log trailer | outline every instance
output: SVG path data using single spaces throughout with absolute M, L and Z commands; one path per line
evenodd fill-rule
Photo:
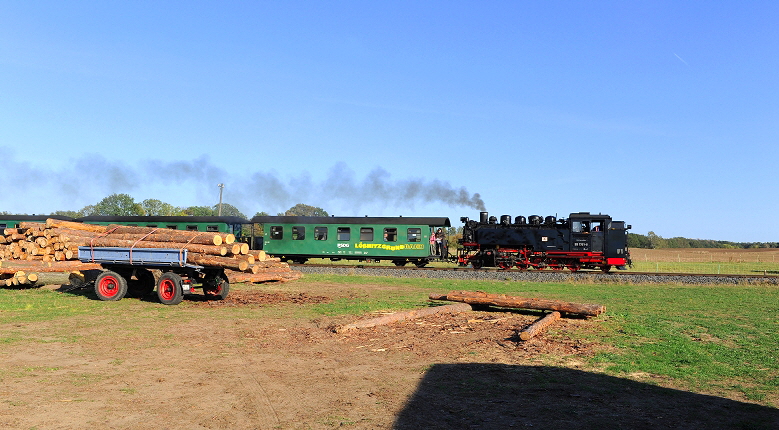
M 229 283 L 223 268 L 204 266 L 187 263 L 187 249 L 106 247 L 87 247 L 78 248 L 79 260 L 86 263 L 99 263 L 104 270 L 94 279 L 94 290 L 98 298 L 105 301 L 117 301 L 123 298 L 129 290 L 138 295 L 150 294 L 156 289 L 160 302 L 167 305 L 180 304 L 185 294 L 193 294 L 195 288 L 201 288 L 207 297 L 219 300 L 226 298 L 229 292 Z M 155 277 L 153 270 L 161 272 L 160 277 Z

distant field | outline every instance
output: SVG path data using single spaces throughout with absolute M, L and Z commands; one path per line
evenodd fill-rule
M 633 263 L 632 271 L 649 272 L 676 273 L 751 274 L 764 274 L 775 275 L 779 274 L 779 248 L 746 249 L 689 248 L 685 249 L 644 249 L 634 248 L 630 250 Z

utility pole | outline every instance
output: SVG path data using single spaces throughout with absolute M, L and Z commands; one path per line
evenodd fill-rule
M 217 185 L 220 189 L 219 196 L 218 215 L 219 216 L 221 216 L 222 212 L 222 196 L 224 187 L 224 183 L 220 183 Z

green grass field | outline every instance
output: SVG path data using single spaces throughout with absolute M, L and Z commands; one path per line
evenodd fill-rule
M 773 407 L 779 406 L 779 366 L 776 353 L 779 342 L 779 286 L 635 285 L 604 285 L 589 283 L 532 283 L 509 281 L 465 281 L 322 275 L 307 275 L 302 279 L 289 284 L 298 290 L 316 294 L 318 284 L 325 282 L 344 286 L 370 284 L 381 287 L 355 298 L 335 300 L 329 303 L 295 306 L 292 314 L 295 318 L 312 319 L 324 315 L 364 314 L 375 310 L 406 309 L 429 306 L 427 295 L 431 292 L 446 292 L 452 290 L 472 290 L 606 305 L 607 312 L 596 318 L 598 330 L 574 334 L 600 345 L 599 353 L 586 359 L 591 370 L 690 391 L 746 400 Z M 84 324 L 81 318 L 100 316 L 112 321 L 122 321 L 124 328 L 131 330 L 135 320 L 153 318 L 179 318 L 185 320 L 196 317 L 186 301 L 178 306 L 162 306 L 156 303 L 128 299 L 117 302 L 101 302 L 88 297 L 60 293 L 44 289 L 0 289 L 0 344 L 10 345 L 20 341 L 14 325 L 56 320 L 63 329 L 42 342 L 72 342 L 65 327 Z M 249 312 L 239 307 L 219 310 L 219 318 L 273 318 L 273 306 Z M 234 285 L 235 289 L 256 288 Z M 549 334 L 554 335 L 554 326 Z

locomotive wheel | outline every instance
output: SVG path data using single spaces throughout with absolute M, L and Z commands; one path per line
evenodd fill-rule
M 573 263 L 568 265 L 568 269 L 572 272 L 576 272 L 580 270 L 581 268 L 582 267 L 578 264 Z
M 472 260 L 471 263 L 473 269 L 480 269 L 484 266 L 483 265 L 482 261 L 478 260 Z
M 157 285 L 157 292 L 160 302 L 167 305 L 175 305 L 180 303 L 183 299 L 183 292 L 182 287 L 183 281 L 180 275 L 170 272 L 166 272 L 159 278 Z
M 126 279 L 117 273 L 112 271 L 104 271 L 95 279 L 95 293 L 100 300 L 107 301 L 117 301 L 121 299 L 126 295 L 128 287 Z
M 611 265 L 605 265 L 601 267 L 601 271 L 604 273 L 609 273 L 612 267 Z
M 517 268 L 521 271 L 525 271 L 527 270 L 529 266 L 528 265 L 523 263 L 519 263 L 518 265 L 517 263 Z

